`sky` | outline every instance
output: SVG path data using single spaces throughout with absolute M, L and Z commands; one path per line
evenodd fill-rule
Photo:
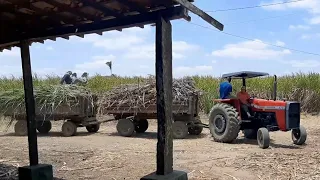
M 306 0 L 279 5 L 227 11 L 215 11 L 220 10 L 282 2 L 278 0 L 255 1 L 251 0 L 226 0 L 222 1 L 214 0 L 196 0 L 194 4 L 225 25 L 224 31 L 220 32 L 197 16 L 189 12 L 192 19 L 190 23 L 182 19 L 171 21 L 173 29 L 173 77 L 179 77 L 197 75 L 206 75 L 218 77 L 225 73 L 248 70 L 267 72 L 272 75 L 282 75 L 300 72 L 318 72 L 320 68 L 320 55 L 313 55 L 309 53 L 319 53 L 320 37 L 320 0 Z M 109 68 L 105 63 L 112 60 L 112 73 L 121 76 L 145 76 L 155 74 L 155 26 L 145 26 L 145 28 L 135 28 L 125 29 L 121 32 L 117 31 L 104 32 L 102 36 L 95 34 L 85 35 L 85 39 L 73 35 L 69 40 L 59 38 L 55 41 L 47 40 L 44 44 L 36 43 L 31 45 L 32 72 L 40 76 L 57 75 L 62 76 L 66 71 L 70 70 L 79 74 L 86 72 L 91 76 L 98 74 L 105 76 L 111 73 Z M 10 51 L 4 50 L 0 55 L 0 76 L 22 76 L 20 48 L 14 48 Z

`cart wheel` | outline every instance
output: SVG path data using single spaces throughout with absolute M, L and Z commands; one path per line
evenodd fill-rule
M 49 132 L 51 130 L 52 126 L 51 122 L 49 121 L 40 121 L 42 122 L 37 122 L 37 129 L 39 133 L 45 134 Z
M 260 148 L 265 149 L 269 147 L 270 143 L 270 138 L 269 131 L 265 128 L 259 128 L 257 134 L 257 138 L 258 144 Z
M 68 121 L 64 123 L 62 127 L 62 132 L 63 136 L 67 137 L 75 135 L 77 131 L 77 127 L 76 124 L 70 121 Z
M 173 132 L 173 138 L 178 139 L 184 139 L 188 134 L 188 127 L 186 123 L 187 122 L 179 121 L 175 121 L 173 124 L 173 128 L 172 126 Z
M 15 125 L 14 130 L 15 130 L 15 134 L 19 136 L 26 136 L 28 134 L 27 121 L 25 120 L 18 120 Z
M 132 136 L 132 135 L 134 132 L 135 128 L 134 124 L 131 120 L 125 119 L 120 119 L 117 124 L 117 129 L 118 133 L 122 136 L 128 137 Z
M 138 133 L 144 133 L 148 128 L 148 120 L 146 119 L 140 119 L 139 121 L 138 119 L 135 123 L 135 131 Z
M 297 129 L 292 129 L 292 139 L 294 144 L 299 145 L 303 145 L 305 142 L 307 138 L 307 133 L 306 129 L 302 126 L 301 126 Z
M 200 135 L 203 130 L 203 127 L 202 126 L 194 125 L 188 128 L 188 130 L 189 134 L 192 135 Z M 197 124 L 195 123 L 201 123 L 201 121 L 200 120 L 197 120 L 193 123 Z
M 100 125 L 101 124 L 95 124 L 87 126 L 86 127 L 87 131 L 91 133 L 95 133 L 99 131 Z

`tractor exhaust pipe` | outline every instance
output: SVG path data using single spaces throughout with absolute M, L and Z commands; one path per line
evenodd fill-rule
M 278 76 L 274 75 L 273 91 L 273 100 L 276 101 L 277 99 L 277 77 Z

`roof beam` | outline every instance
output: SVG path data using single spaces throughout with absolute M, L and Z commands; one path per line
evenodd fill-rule
M 123 15 L 118 13 L 119 12 L 116 12 L 104 6 L 99 4 L 95 1 L 91 0 L 82 0 L 79 2 L 82 2 L 84 6 L 90 6 L 98 10 L 103 12 L 105 16 L 106 15 L 109 16 L 113 16 L 117 18 L 122 17 L 123 17 Z
M 117 1 L 124 5 L 128 6 L 130 9 L 131 10 L 136 11 L 140 13 L 146 13 L 148 10 L 141 6 L 140 6 L 136 3 L 126 0 L 119 0 Z
M 168 9 L 160 10 L 143 14 L 134 15 L 121 18 L 117 18 L 109 20 L 100 21 L 92 22 L 94 23 L 83 24 L 75 26 L 55 28 L 49 30 L 39 29 L 31 28 L 33 29 L 28 29 L 28 33 L 23 34 L 21 35 L 0 37 L 0 45 L 9 43 L 13 42 L 18 43 L 22 39 L 28 39 L 32 40 L 33 39 L 38 40 L 47 39 L 55 37 L 77 35 L 93 33 L 99 31 L 108 31 L 118 29 L 126 28 L 143 25 L 155 23 L 157 20 L 159 15 L 163 16 L 163 17 L 171 20 L 184 18 L 185 19 L 189 18 L 187 9 L 181 6 L 179 7 L 173 7 Z
M 47 0 L 46 3 L 50 4 L 57 7 L 57 8 L 62 10 L 66 12 L 70 12 L 79 16 L 82 18 L 83 18 L 94 21 L 94 20 L 98 19 L 98 17 L 85 13 L 84 13 L 73 8 L 65 4 L 63 4 L 53 0 Z
M 224 25 L 222 24 L 200 9 L 187 0 L 173 0 L 175 1 L 192 12 L 200 17 L 207 22 L 221 31 L 223 31 Z

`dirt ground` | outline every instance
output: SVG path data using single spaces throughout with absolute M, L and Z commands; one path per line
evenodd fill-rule
M 205 129 L 201 136 L 191 136 L 187 139 L 181 140 L 174 140 L 174 169 L 187 171 L 189 179 L 194 180 L 223 180 L 292 179 L 320 179 L 320 117 L 312 116 L 303 116 L 302 123 L 307 129 L 308 133 L 308 138 L 305 146 L 298 146 L 292 145 L 291 132 L 275 132 L 270 134 L 272 141 L 270 148 L 264 150 L 259 148 L 256 141 L 245 140 L 241 132 L 235 144 L 229 144 L 217 143 L 213 141 L 208 129 Z M 52 164 L 54 168 L 54 176 L 60 178 L 70 180 L 137 180 L 143 176 L 152 172 L 156 169 L 156 120 L 150 120 L 150 126 L 148 130 L 145 134 L 129 138 L 118 136 L 116 132 L 116 126 L 115 122 L 110 122 L 102 125 L 100 131 L 95 134 L 90 134 L 86 132 L 85 128 L 79 128 L 77 136 L 69 137 L 62 137 L 60 133 L 61 127 L 61 122 L 54 122 L 52 131 L 49 136 L 39 136 L 38 140 L 39 158 L 41 163 L 45 163 Z M 19 137 L 13 135 L 13 128 L 10 128 L 10 132 L 0 134 L 0 163 L 20 166 L 28 164 L 28 156 L 27 137 Z

